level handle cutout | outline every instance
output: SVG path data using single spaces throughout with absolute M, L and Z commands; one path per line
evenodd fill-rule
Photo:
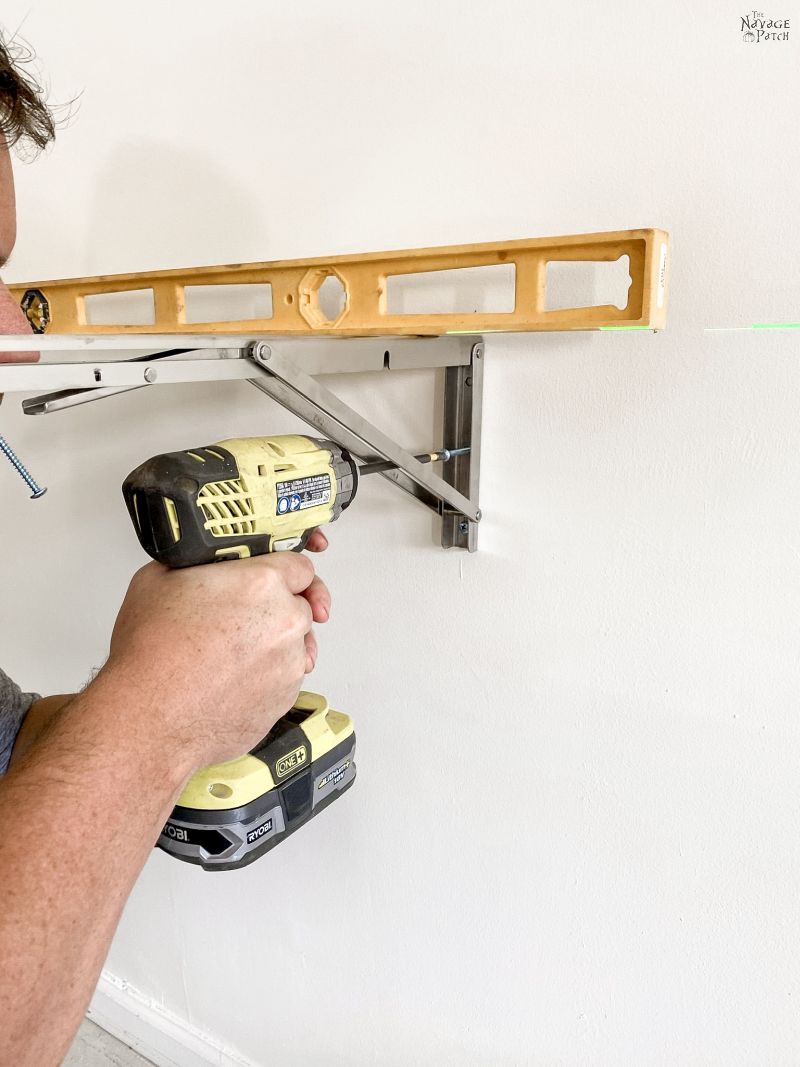
M 152 288 L 139 289 L 86 295 L 84 301 L 86 323 L 90 325 L 129 325 L 146 326 L 155 324 L 154 292 Z
M 273 314 L 272 287 L 269 283 L 241 284 L 187 285 L 184 288 L 185 322 L 191 324 L 258 320 L 271 318 Z
M 614 306 L 624 311 L 628 304 L 628 296 L 631 283 L 629 256 L 623 255 L 616 260 L 609 262 L 590 260 L 549 260 L 546 267 L 545 310 L 549 311 L 602 306 Z
M 466 314 L 511 313 L 515 310 L 516 267 L 513 263 L 439 270 L 388 276 L 386 281 L 387 301 L 387 313 L 393 315 Z

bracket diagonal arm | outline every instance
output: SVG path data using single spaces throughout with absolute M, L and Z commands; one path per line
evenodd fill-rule
M 249 378 L 250 383 L 279 404 L 312 426 L 318 427 L 328 436 L 357 456 L 371 461 L 377 457 L 372 454 L 364 457 L 364 442 L 337 420 L 324 420 L 317 408 L 284 382 L 271 374 L 263 373 L 257 378 Z M 392 481 L 437 514 L 441 512 L 440 502 L 435 495 L 416 483 L 403 472 L 396 469 L 382 472 L 380 476 Z
M 479 521 L 480 513 L 477 501 L 472 501 L 420 462 L 415 457 L 370 423 L 312 377 L 300 370 L 274 346 L 256 342 L 251 348 L 250 355 L 266 377 L 252 379 L 255 384 L 304 419 L 361 456 L 378 456 L 392 463 L 398 470 L 389 473 L 402 476 L 421 490 L 421 495 L 395 477 L 391 479 L 430 504 L 436 503 L 436 510 L 441 514 L 445 509 L 462 514 L 473 522 Z M 288 387 L 288 391 L 272 389 L 271 377 Z M 299 397 L 301 402 L 295 406 L 294 397 Z

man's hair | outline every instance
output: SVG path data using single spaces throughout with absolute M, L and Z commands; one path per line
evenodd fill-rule
M 31 71 L 25 69 L 34 59 L 33 52 L 13 39 L 9 40 L 0 32 L 0 131 L 8 146 L 32 147 L 34 151 L 43 149 L 55 136 L 55 125 L 53 117 L 45 101 L 45 91 Z

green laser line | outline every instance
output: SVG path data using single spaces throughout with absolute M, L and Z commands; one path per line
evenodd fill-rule
M 704 332 L 744 332 L 756 330 L 800 329 L 800 323 L 756 323 L 748 326 L 734 327 L 720 327 L 704 328 Z
M 654 327 L 647 325 L 614 325 L 610 326 L 601 326 L 596 328 L 601 331 L 651 331 L 656 332 Z M 447 335 L 476 335 L 491 333 L 497 333 L 510 332 L 502 329 L 493 329 L 470 330 L 449 330 L 445 331 Z M 593 328 L 589 327 L 585 329 L 591 330 Z

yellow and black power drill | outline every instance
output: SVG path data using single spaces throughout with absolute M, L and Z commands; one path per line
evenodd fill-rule
M 183 567 L 284 550 L 302 550 L 314 528 L 337 519 L 355 498 L 360 468 L 349 452 L 330 441 L 297 435 L 229 439 L 214 445 L 156 456 L 135 469 L 122 484 L 125 500 L 142 546 L 155 559 L 171 567 Z M 213 871 L 236 869 L 253 862 L 342 795 L 355 779 L 355 734 L 351 718 L 330 708 L 322 695 L 301 692 L 295 704 L 247 755 L 200 770 L 189 780 L 156 844 L 170 855 Z M 385 469 L 390 464 L 373 464 L 374 469 Z

